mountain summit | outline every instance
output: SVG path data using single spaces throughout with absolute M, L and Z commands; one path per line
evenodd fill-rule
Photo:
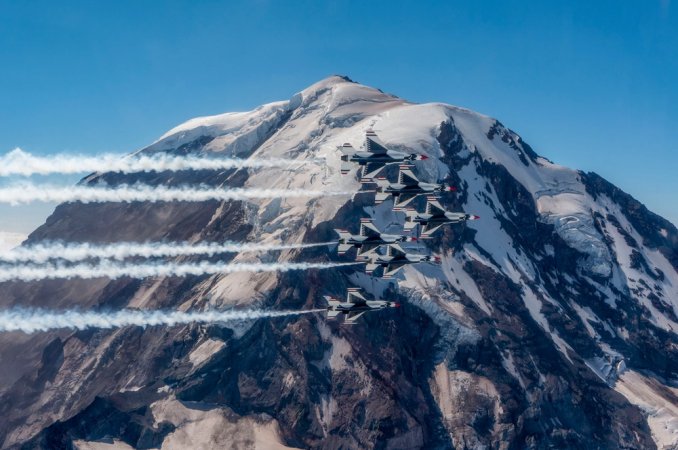
M 320 314 L 251 322 L 236 326 L 198 325 L 0 335 L 0 438 L 3 448 L 281 448 L 502 448 L 676 448 L 678 438 L 678 229 L 599 176 L 559 166 L 540 156 L 515 133 L 493 118 L 442 103 L 415 104 L 341 77 L 329 77 L 284 101 L 266 104 L 250 111 L 192 119 L 174 128 L 141 152 L 288 159 L 317 162 L 296 167 L 123 175 L 114 173 L 91 174 L 82 183 L 177 185 L 192 183 L 224 187 L 358 191 L 362 186 L 355 171 L 341 176 L 340 145 L 362 146 L 368 128 L 375 131 L 388 148 L 429 157 L 412 163 L 421 181 L 445 181 L 458 189 L 440 198 L 446 209 L 480 215 L 481 220 L 449 226 L 412 248 L 442 255 L 442 265 L 408 265 L 394 282 L 368 277 L 359 265 L 333 270 L 278 273 L 242 273 L 180 278 L 68 280 L 0 283 L 0 306 L 111 310 L 119 308 L 198 310 L 253 306 L 275 309 L 324 308 L 323 294 L 342 296 L 350 285 L 403 304 L 403 308 L 367 314 L 353 327 L 343 327 Z M 101 243 L 123 241 L 246 241 L 291 243 L 336 241 L 335 227 L 356 232 L 361 218 L 370 217 L 383 232 L 401 232 L 406 217 L 386 202 L 376 207 L 369 192 L 348 196 L 195 203 L 62 204 L 27 241 L 56 240 Z M 329 246 L 261 254 L 226 254 L 214 260 L 253 261 L 350 261 Z

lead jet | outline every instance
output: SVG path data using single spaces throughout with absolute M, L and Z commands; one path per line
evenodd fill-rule
M 347 174 L 353 167 L 351 163 L 356 163 L 363 167 L 362 174 L 362 178 L 372 178 L 382 169 L 388 164 L 401 163 L 406 161 L 423 160 L 427 159 L 427 156 L 418 154 L 409 154 L 401 151 L 391 150 L 387 149 L 383 143 L 372 130 L 367 130 L 366 135 L 365 150 L 356 150 L 351 144 L 347 143 L 338 148 L 344 153 L 341 157 L 342 162 L 341 167 L 341 171 L 342 175 Z
M 432 234 L 445 224 L 452 224 L 464 222 L 468 220 L 476 220 L 480 218 L 479 216 L 456 212 L 450 212 L 444 209 L 440 203 L 438 198 L 430 196 L 427 199 L 426 209 L 424 213 L 420 213 L 409 207 L 405 212 L 407 219 L 404 228 L 406 231 L 410 231 L 418 225 L 421 227 L 420 237 L 423 239 L 430 238 Z
M 393 210 L 398 211 L 402 210 L 408 204 L 418 196 L 443 192 L 451 192 L 456 191 L 455 187 L 442 183 L 428 183 L 419 181 L 412 171 L 412 165 L 400 165 L 399 170 L 398 183 L 390 183 L 386 178 L 382 177 L 373 180 L 377 185 L 377 193 L 375 197 L 375 203 L 380 204 L 387 200 L 389 196 L 393 196 L 394 200 L 394 205 Z
M 382 255 L 375 253 L 371 254 L 368 262 L 366 266 L 366 272 L 369 276 L 379 267 L 383 267 L 383 278 L 391 278 L 406 265 L 427 262 L 437 264 L 441 262 L 439 256 L 434 256 L 408 253 L 397 244 L 391 244 L 387 246 L 387 251 L 386 255 Z
M 386 234 L 382 233 L 373 223 L 372 219 L 368 218 L 360 219 L 360 231 L 358 235 L 353 235 L 346 230 L 338 229 L 334 230 L 339 236 L 338 254 L 343 255 L 353 247 L 357 247 L 359 256 L 372 252 L 383 245 L 392 244 L 400 242 L 411 242 L 416 241 L 416 237 Z
M 399 303 L 383 300 L 367 300 L 360 292 L 360 288 L 347 288 L 347 300 L 343 302 L 331 296 L 323 296 L 328 301 L 327 314 L 327 318 L 336 318 L 341 314 L 345 315 L 344 325 L 354 324 L 357 319 L 366 312 L 383 309 L 390 307 L 399 307 Z

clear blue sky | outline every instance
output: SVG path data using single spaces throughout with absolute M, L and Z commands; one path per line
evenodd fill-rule
M 284 99 L 329 74 L 338 73 L 416 102 L 440 101 L 467 107 L 497 118 L 523 136 L 540 154 L 567 166 L 600 173 L 662 215 L 678 224 L 678 148 L 675 137 L 678 121 L 678 5 L 669 0 L 623 1 L 573 1 L 565 2 L 512 0 L 415 2 L 379 1 L 113 1 L 0 1 L 0 153 L 18 146 L 33 152 L 127 152 L 145 146 L 174 125 L 194 116 L 248 109 L 269 101 Z M 30 219 L 31 209 L 0 209 L 6 223 Z

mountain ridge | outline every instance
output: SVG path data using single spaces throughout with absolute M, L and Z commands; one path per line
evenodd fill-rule
M 290 308 L 317 307 L 324 293 L 341 294 L 341 289 L 354 284 L 374 294 L 396 296 L 406 305 L 400 313 L 373 313 L 355 328 L 341 328 L 320 317 L 263 321 L 232 328 L 196 325 L 159 329 L 45 333 L 31 336 L 0 336 L 0 357 L 18 362 L 0 378 L 3 447 L 44 447 L 110 439 L 131 447 L 173 446 L 204 434 L 226 444 L 215 423 L 236 423 L 235 430 L 255 440 L 261 422 L 281 445 L 320 448 L 534 448 L 590 446 L 597 448 L 667 448 L 677 443 L 678 417 L 675 405 L 678 370 L 675 338 L 678 327 L 678 230 L 599 176 L 561 167 L 541 157 L 518 136 L 495 119 L 442 103 L 415 104 L 338 77 L 330 77 L 307 88 L 286 101 L 270 103 L 251 111 L 188 120 L 142 151 L 324 160 L 325 164 L 303 168 L 184 173 L 88 175 L 82 182 L 173 184 L 200 183 L 228 187 L 361 189 L 355 174 L 340 176 L 337 146 L 349 141 L 357 147 L 372 127 L 390 148 L 424 153 L 431 159 L 415 164 L 421 180 L 446 180 L 459 187 L 459 195 L 442 197 L 442 205 L 482 216 L 471 225 L 447 227 L 421 248 L 444 254 L 442 267 L 406 267 L 398 286 L 366 277 L 359 269 L 287 274 L 239 274 L 135 281 L 77 280 L 3 284 L 0 304 L 49 307 L 225 308 L 248 304 Z M 123 240 L 260 240 L 266 242 L 328 241 L 336 227 L 354 229 L 359 217 L 367 215 L 384 231 L 401 230 L 403 219 L 386 205 L 376 206 L 363 194 L 353 198 L 283 199 L 202 203 L 63 205 L 28 240 L 56 239 L 104 242 Z M 336 252 L 314 248 L 262 256 L 274 260 L 337 260 Z M 113 416 L 120 429 L 104 426 L 91 431 L 77 424 Z M 232 261 L 251 261 L 252 255 L 234 255 Z M 18 410 L 7 409 L 11 403 L 26 405 Z M 255 348 L 260 358 L 247 355 Z

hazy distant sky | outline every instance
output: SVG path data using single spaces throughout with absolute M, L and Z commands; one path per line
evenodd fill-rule
M 678 121 L 678 17 L 672 1 L 574 1 L 564 2 L 488 0 L 410 2 L 386 1 L 113 1 L 0 1 L 0 153 L 18 146 L 32 152 L 127 152 L 145 146 L 176 124 L 195 116 L 252 108 L 260 104 L 285 98 L 334 72 L 416 102 L 438 101 L 463 106 L 495 117 L 520 134 L 541 154 L 561 164 L 600 174 L 645 203 L 650 209 L 678 223 L 678 147 L 675 140 Z M 0 207 L 0 231 L 28 231 L 45 218 L 44 205 L 20 208 Z

